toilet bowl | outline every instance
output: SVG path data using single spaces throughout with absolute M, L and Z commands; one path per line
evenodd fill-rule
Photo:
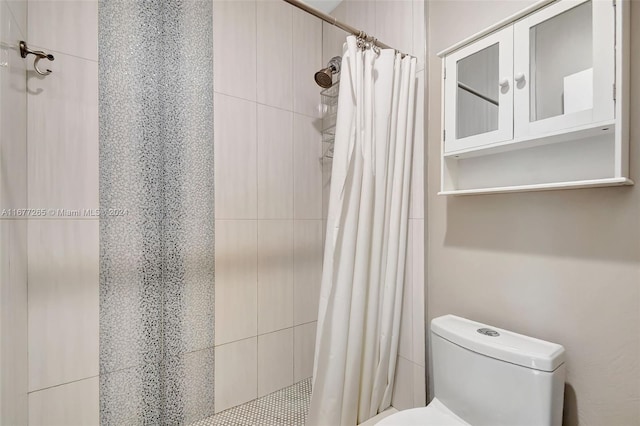
M 422 426 L 426 425 L 449 426 L 469 426 L 469 424 L 463 420 L 450 410 L 435 397 L 428 406 L 400 411 L 385 418 L 376 424 L 376 426 Z
M 425 407 L 404 410 L 387 417 L 376 424 L 380 426 L 460 426 L 464 425 L 483 426 L 561 426 L 565 376 L 564 349 L 561 345 L 537 339 L 451 315 L 447 315 L 433 320 L 431 324 L 431 352 L 433 365 L 434 399 Z

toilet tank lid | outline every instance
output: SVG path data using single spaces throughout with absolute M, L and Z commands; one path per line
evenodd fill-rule
M 431 331 L 441 337 L 469 350 L 503 361 L 538 370 L 551 372 L 564 363 L 564 350 L 563 346 L 501 329 L 453 315 L 447 315 L 432 319 Z

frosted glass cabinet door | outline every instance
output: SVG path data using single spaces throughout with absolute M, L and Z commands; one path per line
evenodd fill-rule
M 444 95 L 445 117 L 444 152 L 448 153 L 512 139 L 513 135 L 513 92 L 512 88 L 513 58 L 512 54 L 513 42 L 513 28 L 509 26 L 445 57 L 445 74 Z
M 538 135 L 595 123 L 601 123 L 614 119 L 614 101 L 615 59 L 614 45 L 615 29 L 615 12 L 612 0 L 561 0 L 514 24 L 514 127 L 515 138 Z

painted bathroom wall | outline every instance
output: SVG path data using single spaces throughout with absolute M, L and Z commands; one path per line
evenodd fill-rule
M 27 329 L 28 325 L 27 304 L 27 218 L 11 214 L 7 209 L 26 208 L 27 194 L 27 98 L 25 72 L 27 63 L 20 56 L 16 46 L 19 40 L 26 38 L 27 24 L 27 6 L 25 2 L 1 0 L 0 5 L 0 212 L 0 298 L 0 424 L 27 425 L 28 409 L 28 355 Z
M 429 7 L 428 166 L 428 272 L 427 281 L 428 319 L 450 313 L 565 345 L 567 354 L 564 425 L 627 425 L 640 423 L 640 191 L 639 187 L 589 189 L 441 198 L 436 194 L 440 185 L 441 60 L 436 56 L 437 52 L 531 4 L 524 1 L 430 1 Z M 640 71 L 640 58 L 635 47 L 640 43 L 640 4 L 632 1 L 632 77 Z M 640 123 L 631 121 L 631 178 L 639 182 Z M 638 115 L 640 87 L 636 78 L 631 79 L 631 118 Z
M 219 412 L 280 389 L 311 376 L 322 262 L 322 172 L 320 160 L 322 149 L 319 114 L 320 90 L 313 80 L 313 74 L 322 67 L 322 26 L 319 20 L 279 0 L 263 1 L 222 1 L 214 0 L 214 90 L 215 212 L 216 239 L 215 244 L 216 291 L 215 314 L 215 411 Z
M 421 0 L 381 1 L 344 0 L 332 13 L 336 18 L 368 33 L 403 52 L 411 53 L 418 58 L 413 160 L 412 169 L 408 245 L 400 336 L 399 353 L 396 369 L 396 379 L 392 404 L 399 409 L 403 409 L 424 406 L 426 397 L 425 368 L 425 327 L 424 276 L 425 266 L 424 187 L 424 169 L 425 77 L 426 26 L 425 3 Z M 342 47 L 347 33 L 323 22 L 323 64 L 335 55 L 342 55 Z M 329 198 L 331 163 L 325 161 L 323 173 L 323 217 L 326 218 Z

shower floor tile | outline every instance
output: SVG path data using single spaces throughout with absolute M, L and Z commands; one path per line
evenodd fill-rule
M 261 426 L 300 426 L 304 425 L 308 411 L 311 394 L 311 377 L 291 386 L 236 407 L 226 410 L 215 415 L 192 424 L 192 426 L 238 426 L 242 425 Z

